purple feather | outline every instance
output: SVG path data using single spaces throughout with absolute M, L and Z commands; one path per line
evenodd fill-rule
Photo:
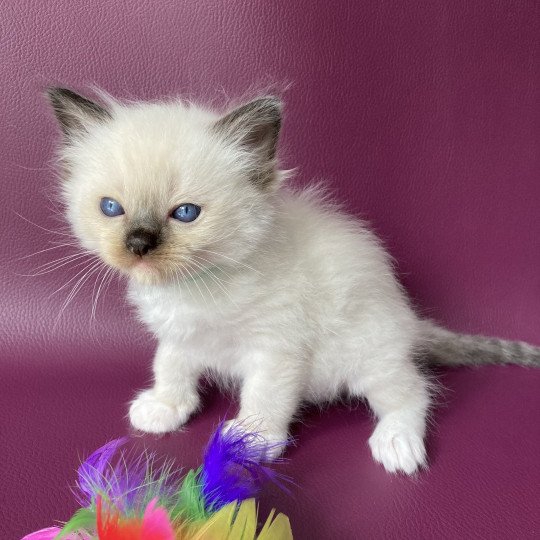
M 113 468 L 112 463 L 109 472 L 106 494 L 111 501 L 114 501 L 118 509 L 125 511 L 144 505 L 144 499 L 149 488 L 145 480 L 151 481 L 158 477 L 162 469 L 158 467 L 150 475 L 149 473 L 154 464 L 155 455 L 151 454 L 142 454 L 135 458 L 129 453 L 126 455 L 123 451 Z
M 116 502 L 120 509 L 132 508 L 138 503 L 137 499 L 144 495 L 143 484 L 147 474 L 148 464 L 153 461 L 151 456 L 142 455 L 136 458 L 131 458 L 122 452 L 118 458 L 113 461 L 114 456 L 123 445 L 130 439 L 126 437 L 111 440 L 93 453 L 82 463 L 78 470 L 78 484 L 79 491 L 76 495 L 79 503 L 84 507 L 92 504 L 98 494 L 104 495 L 110 500 Z
M 78 481 L 77 483 L 79 491 L 76 495 L 79 503 L 84 507 L 89 506 L 98 493 L 106 491 L 110 488 L 109 481 L 113 476 L 113 469 L 111 465 L 111 460 L 121 446 L 127 442 L 128 438 L 124 437 L 109 441 L 104 445 L 95 451 L 82 463 L 78 469 Z
M 156 464 L 155 455 L 145 453 L 135 457 L 132 452 L 118 451 L 129 439 L 125 437 L 108 442 L 88 457 L 81 465 L 78 470 L 78 491 L 75 495 L 82 507 L 93 506 L 98 495 L 105 497 L 114 504 L 121 512 L 136 511 L 146 507 L 149 498 L 170 498 L 178 489 L 178 471 L 173 470 L 171 463 Z
M 226 431 L 222 422 L 212 436 L 206 449 L 203 466 L 200 475 L 205 504 L 207 511 L 215 511 L 227 504 L 236 501 L 241 501 L 256 496 L 265 481 L 273 481 L 285 489 L 280 481 L 286 478 L 265 465 L 265 457 L 270 447 L 284 446 L 286 442 L 269 445 L 260 434 L 253 432 L 245 432 L 240 425 L 233 425 Z

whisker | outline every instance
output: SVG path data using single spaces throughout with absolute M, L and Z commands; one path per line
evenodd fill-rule
M 14 163 L 10 164 L 18 168 L 29 171 L 51 171 L 51 167 L 37 167 L 39 168 L 32 167 L 28 167 L 20 164 Z
M 61 243 L 57 243 L 59 244 L 38 251 L 34 253 L 28 254 L 19 258 L 19 259 L 16 260 L 23 260 L 37 255 L 46 252 L 64 247 L 75 247 L 73 246 L 79 247 L 79 244 L 75 242 L 71 243 L 67 243 L 63 242 Z
M 39 265 L 34 269 L 40 271 L 38 270 L 44 269 L 48 267 L 56 265 L 58 263 L 69 260 L 76 257 L 89 256 L 92 255 L 86 252 L 82 252 L 78 251 L 78 252 L 68 254 L 46 262 Z
M 224 240 L 226 240 L 234 236 L 234 235 L 240 228 L 244 226 L 244 223 L 240 223 L 235 229 L 229 230 L 225 230 L 223 235 L 217 237 L 213 237 L 212 242 L 214 243 L 218 243 Z
M 202 270 L 203 270 L 224 293 L 237 308 L 238 306 L 230 294 L 222 284 L 218 277 L 212 272 L 211 268 L 205 268 L 199 263 L 195 260 L 190 261 Z M 204 275 L 202 279 L 204 283 Z
M 15 214 L 22 219 L 32 225 L 42 230 L 52 234 L 55 234 L 63 236 L 67 236 L 72 238 L 74 237 L 72 233 L 66 233 L 58 231 L 54 231 L 46 228 L 38 224 L 33 222 L 27 218 L 18 213 L 19 212 L 14 211 Z
M 207 264 L 209 266 L 215 266 L 213 262 L 205 258 L 198 255 L 192 254 L 190 256 L 191 259 L 195 259 L 202 262 Z M 224 282 L 230 284 L 232 284 L 234 279 L 230 274 L 226 272 L 223 268 L 219 267 L 219 271 L 223 273 L 226 277 L 230 279 L 232 281 L 221 280 Z
M 79 260 L 89 256 L 87 254 L 77 254 L 67 260 L 62 260 L 49 263 L 42 268 L 38 267 L 38 271 L 32 274 L 21 274 L 22 277 L 36 277 L 44 275 L 55 271 L 65 266 L 75 262 L 78 260 L 80 261 L 75 264 L 73 264 L 72 268 L 76 268 L 90 261 L 86 260 Z
M 50 298 L 59 292 L 64 289 L 71 283 L 79 276 L 89 269 L 90 269 L 96 266 L 101 262 L 99 261 L 88 261 L 88 263 L 85 267 L 72 277 L 63 285 L 50 294 L 49 297 Z
M 105 295 L 109 289 L 110 286 L 117 273 L 116 269 L 111 267 L 109 272 L 104 279 L 105 283 L 104 287 L 103 288 L 103 295 Z M 99 291 L 98 294 L 99 296 Z
M 189 279 L 190 279 L 192 283 L 194 283 L 197 288 L 202 299 L 207 307 L 208 309 L 208 305 L 207 300 L 205 296 L 199 286 L 196 280 L 196 277 L 193 277 L 193 276 L 188 268 L 184 266 L 183 269 L 188 273 Z M 187 283 L 187 279 L 185 282 Z
M 235 263 L 245 267 L 257 273 L 262 276 L 264 274 L 258 270 L 246 264 L 236 260 L 228 256 L 218 252 L 213 251 L 206 249 L 199 248 L 198 251 L 202 251 L 223 257 Z
M 217 309 L 218 305 L 214 296 L 208 285 L 204 279 L 204 275 L 203 277 L 202 275 L 200 281 L 202 282 L 206 289 L 209 293 Z M 204 268 L 195 261 L 191 261 L 196 265 L 196 267 L 201 269 L 204 270 Z M 200 277 L 196 274 L 195 279 L 197 279 Z
M 98 260 L 83 275 L 77 282 L 62 305 L 59 313 L 55 320 L 54 327 L 55 329 L 62 315 L 69 305 L 73 300 L 82 287 L 91 276 L 99 269 L 102 262 Z
M 96 319 L 96 312 L 99 298 L 101 290 L 104 284 L 106 279 L 111 272 L 112 274 L 112 268 L 107 266 L 103 265 L 103 267 L 100 271 L 96 277 L 96 279 L 92 293 L 93 302 L 92 303 L 91 319 Z M 101 281 L 94 298 L 94 292 L 102 271 L 105 270 L 105 271 L 101 279 Z
M 182 289 L 182 284 L 186 285 L 190 294 L 191 299 L 195 302 L 195 299 L 188 279 L 185 279 L 185 275 L 183 271 L 185 269 L 182 265 L 178 265 L 177 269 L 180 273 L 180 277 L 175 269 L 175 274 L 176 281 L 180 289 L 181 287 Z M 181 282 L 182 279 L 182 283 Z

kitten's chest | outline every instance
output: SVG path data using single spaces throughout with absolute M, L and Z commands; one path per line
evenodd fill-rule
M 164 291 L 145 290 L 136 292 L 130 290 L 130 299 L 136 304 L 141 318 L 159 339 L 175 342 L 185 350 L 189 350 L 207 359 L 206 363 L 213 364 L 212 358 L 221 361 L 223 357 L 237 356 L 237 350 L 241 341 L 239 334 L 241 314 L 229 306 L 216 303 L 212 305 L 207 301 L 195 301 L 191 298 L 186 298 L 174 290 Z

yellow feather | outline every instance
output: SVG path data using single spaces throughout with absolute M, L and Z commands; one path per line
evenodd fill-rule
M 231 526 L 236 508 L 236 503 L 232 503 L 225 506 L 213 515 L 205 523 L 193 523 L 190 527 L 190 535 L 185 537 L 180 536 L 178 540 L 228 540 Z
M 288 518 L 283 514 L 279 514 L 274 518 L 275 510 L 271 511 L 259 535 L 256 535 L 257 523 L 257 507 L 254 499 L 247 499 L 240 504 L 230 503 L 211 516 L 206 522 L 192 523 L 181 529 L 177 529 L 177 540 L 293 540 L 292 532 Z
M 266 522 L 258 537 L 258 540 L 293 540 L 293 535 L 289 520 L 287 516 L 281 513 L 277 515 L 275 519 L 271 521 L 274 511 L 272 510 L 269 517 Z
M 254 540 L 256 536 L 257 520 L 257 510 L 254 499 L 249 499 L 244 501 L 239 505 L 237 514 L 233 525 L 228 536 L 228 540 Z

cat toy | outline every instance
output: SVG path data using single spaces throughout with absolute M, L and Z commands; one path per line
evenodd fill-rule
M 265 464 L 265 457 L 268 447 L 260 434 L 243 431 L 237 424 L 226 430 L 221 423 L 207 445 L 202 466 L 183 475 L 169 460 L 159 465 L 155 454 L 144 453 L 136 457 L 124 450 L 127 438 L 112 440 L 91 454 L 79 467 L 75 495 L 81 507 L 63 527 L 51 527 L 27 535 L 22 540 L 274 540 L 293 540 L 292 532 L 287 516 L 272 510 L 262 527 L 258 528 L 258 511 L 255 499 L 265 481 L 272 481 L 286 491 L 286 477 L 277 473 Z

